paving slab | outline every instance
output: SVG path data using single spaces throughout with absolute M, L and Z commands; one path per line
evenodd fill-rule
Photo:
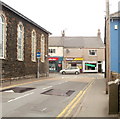
M 90 88 L 87 92 L 83 98 L 82 102 L 77 106 L 77 110 L 75 114 L 73 115 L 76 117 L 116 117 L 119 115 L 110 115 L 108 114 L 109 108 L 109 95 L 106 95 L 105 90 L 105 79 L 96 79 L 92 86 Z

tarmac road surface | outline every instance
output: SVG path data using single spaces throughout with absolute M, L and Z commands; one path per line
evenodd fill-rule
M 82 98 L 82 95 L 84 95 L 87 88 L 91 86 L 95 79 L 96 79 L 100 77 L 102 75 L 95 74 L 89 75 L 91 74 L 85 75 L 65 75 L 55 74 L 51 74 L 50 77 L 53 77 L 49 79 L 49 78 L 42 80 L 36 81 L 31 83 L 27 83 L 19 85 L 18 84 L 13 87 L 10 89 L 5 90 L 5 87 L 3 91 L 4 92 L 0 92 L 2 95 L 2 99 L 0 102 L 2 102 L 2 117 L 62 117 L 68 113 L 71 113 L 74 108 L 77 104 L 77 102 L 78 98 Z

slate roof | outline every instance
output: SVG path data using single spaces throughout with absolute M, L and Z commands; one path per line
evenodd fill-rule
M 117 12 L 116 12 L 112 14 L 110 14 L 110 18 L 120 18 L 120 11 L 119 11 Z
M 0 0 L 0 5 L 5 7 L 16 14 L 24 19 L 34 25 L 42 30 L 46 33 L 51 34 L 51 33 L 36 23 L 22 14 L 17 11 L 3 2 L 1 1 Z
M 97 37 L 50 37 L 49 40 L 49 46 L 52 47 L 58 47 L 73 48 L 104 48 L 105 47 L 101 39 Z

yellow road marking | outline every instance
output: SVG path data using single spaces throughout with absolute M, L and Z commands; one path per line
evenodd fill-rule
M 58 118 L 63 116 L 61 115 L 65 115 L 64 114 L 71 106 L 82 93 L 82 91 L 80 91 L 76 97 L 69 103 L 66 107 L 57 117 Z
M 30 84 L 30 83 L 42 81 L 43 80 L 39 80 L 37 81 L 33 81 L 25 83 L 19 84 L 14 85 L 5 87 L 4 88 L 0 88 L 0 90 L 1 90 L 14 87 L 22 85 Z
M 69 115 L 76 106 L 80 101 L 87 91 L 94 82 L 95 81 L 91 82 L 91 83 L 85 90 L 84 92 L 83 90 L 83 92 L 79 99 L 73 104 L 71 108 L 70 108 L 65 116 L 66 117 L 70 116 Z
M 61 117 L 66 113 L 66 115 L 65 116 L 68 116 L 72 111 L 74 108 L 75 107 L 84 95 L 91 85 L 94 83 L 94 80 L 83 89 L 84 91 L 80 91 L 77 96 L 66 107 L 57 117 L 56 119 L 60 118 Z M 77 101 L 75 102 L 75 101 Z M 79 98 L 79 99 L 78 98 Z M 77 99 L 78 99 L 78 100 Z M 68 112 L 68 113 L 67 113 Z

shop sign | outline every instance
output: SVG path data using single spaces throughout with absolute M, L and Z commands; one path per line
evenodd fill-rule
M 95 67 L 95 65 L 91 64 L 85 64 L 86 66 Z
M 50 56 L 49 61 L 56 61 L 60 58 L 56 57 L 51 57 Z
M 66 61 L 79 61 L 83 60 L 83 58 L 66 58 Z
M 79 61 L 84 59 L 82 58 L 74 58 L 75 61 L 78 61 L 79 59 Z
M 66 58 L 66 61 L 71 61 L 75 58 Z

